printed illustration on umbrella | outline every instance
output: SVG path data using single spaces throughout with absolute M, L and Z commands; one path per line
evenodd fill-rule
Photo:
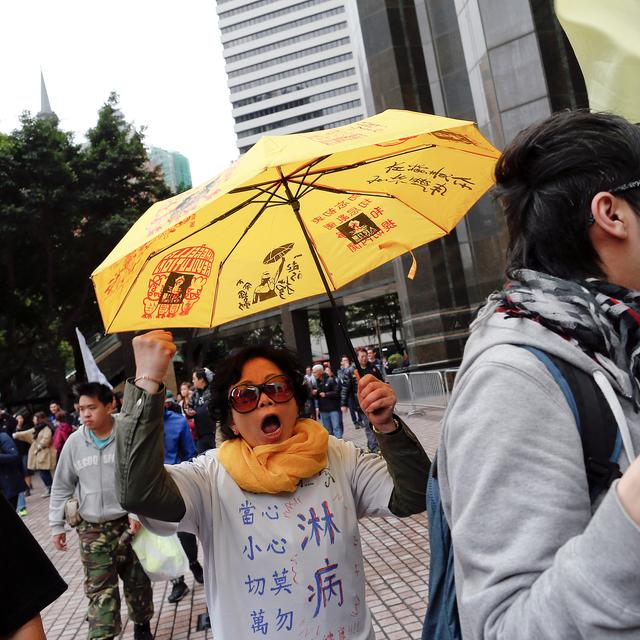
M 288 243 L 270 251 L 262 261 L 263 265 L 273 265 L 278 263 L 276 270 L 264 270 L 259 277 L 252 280 L 259 282 L 255 286 L 249 281 L 241 279 L 237 281 L 239 305 L 239 310 L 248 309 L 254 304 L 278 297 L 283 301 L 295 292 L 295 284 L 301 277 L 300 265 L 296 261 L 302 254 L 294 255 L 290 260 L 285 257 L 294 247 L 294 243 Z

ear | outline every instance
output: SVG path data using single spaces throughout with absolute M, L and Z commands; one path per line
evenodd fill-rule
M 623 201 L 612 194 L 604 191 L 596 194 L 593 198 L 591 204 L 591 211 L 594 222 L 593 227 L 599 229 L 610 236 L 622 240 L 626 239 L 628 235 L 628 226 L 627 216 L 629 212 L 622 205 Z

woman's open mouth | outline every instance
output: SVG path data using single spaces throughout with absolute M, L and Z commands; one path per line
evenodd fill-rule
M 270 440 L 276 440 L 280 436 L 281 432 L 281 424 L 280 419 L 277 415 L 271 414 L 264 417 L 262 421 L 261 428 L 264 435 Z

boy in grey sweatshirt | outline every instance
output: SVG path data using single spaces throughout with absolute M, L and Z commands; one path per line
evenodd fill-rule
M 438 471 L 444 511 L 452 533 L 457 596 L 463 639 L 474 640 L 640 638 L 640 458 L 640 385 L 640 127 L 613 115 L 563 112 L 523 131 L 506 149 L 496 168 L 497 194 L 504 209 L 509 232 L 508 281 L 503 291 L 492 294 L 474 323 L 441 435 Z M 623 474 L 593 508 L 590 501 L 582 447 L 575 420 L 562 391 L 542 362 L 520 345 L 529 345 L 565 360 L 591 375 L 607 400 L 622 434 L 623 446 L 617 461 Z
M 112 415 L 113 395 L 109 388 L 99 383 L 85 383 L 77 387 L 79 410 L 83 425 L 69 437 L 60 457 L 52 486 L 49 517 L 54 547 L 62 552 L 67 550 L 64 511 L 66 501 L 75 494 L 79 503 L 79 510 L 82 520 L 76 529 L 80 540 L 80 554 L 85 573 L 85 592 L 89 600 L 88 618 L 89 624 L 89 640 L 107 639 L 119 635 L 121 628 L 118 576 L 122 577 L 129 614 L 134 623 L 134 639 L 139 640 L 151 640 L 152 636 L 149 622 L 153 614 L 153 594 L 150 582 L 131 546 L 131 536 L 140 529 L 140 522 L 121 507 L 116 498 L 115 481 L 115 432 L 122 417 Z

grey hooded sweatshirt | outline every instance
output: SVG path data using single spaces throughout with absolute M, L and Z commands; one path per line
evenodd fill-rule
M 444 511 L 451 527 L 455 556 L 454 568 L 463 640 L 550 640 L 640 638 L 640 530 L 623 510 L 613 484 L 592 515 L 581 443 L 573 415 L 560 388 L 536 356 L 515 345 L 526 344 L 556 355 L 589 373 L 605 370 L 572 344 L 533 321 L 494 314 L 474 328 L 466 346 L 463 364 L 444 421 L 440 444 L 438 470 Z M 640 452 L 640 417 L 629 404 L 630 380 L 627 374 L 618 370 L 605 373 L 622 406 L 635 452 Z M 619 461 L 622 471 L 628 467 L 630 455 L 623 449 Z
M 116 498 L 115 483 L 115 431 L 117 424 L 116 418 L 111 438 L 101 450 L 95 445 L 87 428 L 83 426 L 71 434 L 64 447 L 57 466 L 51 492 L 49 517 L 52 535 L 63 533 L 65 529 L 64 514 L 64 504 L 74 493 L 78 496 L 80 514 L 84 520 L 94 523 L 110 521 L 127 515 L 127 511 L 122 508 Z

